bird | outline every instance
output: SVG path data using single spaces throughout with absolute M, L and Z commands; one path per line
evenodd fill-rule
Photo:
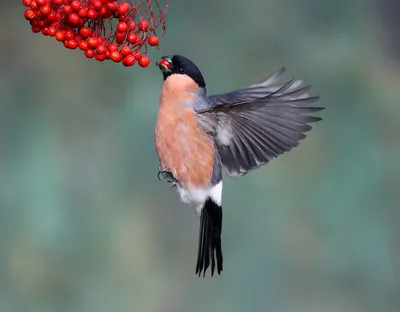
M 268 163 L 273 159 L 299 145 L 299 141 L 306 137 L 306 132 L 312 129 L 310 124 L 323 119 L 312 114 L 325 109 L 308 105 L 317 101 L 319 96 L 309 96 L 310 86 L 302 86 L 302 81 L 294 79 L 281 83 L 277 81 L 286 69 L 283 67 L 266 78 L 247 87 L 226 93 L 208 96 L 205 80 L 199 68 L 186 57 L 180 55 L 162 56 L 156 64 L 160 69 L 163 79 L 155 129 L 154 142 L 159 161 L 158 179 L 171 183 L 178 191 L 181 201 L 193 206 L 196 214 L 200 219 L 196 269 L 195 274 L 204 277 L 209 266 L 213 277 L 215 270 L 220 275 L 223 269 L 223 257 L 221 240 L 222 224 L 222 176 L 223 170 L 230 177 L 240 177 Z

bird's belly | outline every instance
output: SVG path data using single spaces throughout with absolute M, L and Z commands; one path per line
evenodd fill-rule
M 158 119 L 155 134 L 155 143 L 161 166 L 165 169 L 171 172 L 174 177 L 184 189 L 202 189 L 206 188 L 210 185 L 213 169 L 215 155 L 213 141 L 203 130 L 199 128 L 196 117 L 191 109 L 183 107 L 178 104 L 166 106 L 160 106 L 158 114 Z

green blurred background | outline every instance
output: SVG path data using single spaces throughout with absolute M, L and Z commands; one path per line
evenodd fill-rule
M 170 1 L 167 35 L 161 42 L 161 51 L 151 50 L 152 64 L 148 69 L 131 68 L 86 59 L 81 52 L 67 50 L 53 39 L 32 33 L 23 16 L 24 9 L 18 0 L 4 0 L 0 4 L 0 311 L 60 311 L 122 311 L 181 311 L 368 312 L 400 310 L 400 145 L 399 62 L 400 52 L 399 21 L 400 3 L 396 0 L 301 0 Z M 160 56 L 176 53 L 188 56 L 202 69 L 210 93 L 224 92 L 255 82 L 283 66 L 287 67 L 286 79 L 299 78 L 313 85 L 312 94 L 322 96 L 320 104 L 328 108 L 320 114 L 324 118 L 299 147 L 244 178 L 225 179 L 223 241 L 225 266 L 222 276 L 203 279 L 194 275 L 197 248 L 198 220 L 190 207 L 180 204 L 175 190 L 157 180 L 158 161 L 152 141 L 162 78 L 154 63 Z

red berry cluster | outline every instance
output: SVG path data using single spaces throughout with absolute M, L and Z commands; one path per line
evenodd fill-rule
M 152 4 L 153 0 L 127 0 L 123 1 L 109 0 L 22 0 L 23 5 L 27 7 L 24 14 L 25 18 L 30 22 L 33 32 L 53 37 L 67 48 L 73 50 L 78 48 L 83 51 L 86 57 L 93 58 L 101 62 L 108 59 L 117 62 L 121 62 L 125 66 L 132 66 L 137 62 L 142 67 L 147 67 L 150 63 L 150 58 L 146 55 L 148 46 L 158 46 L 159 40 L 155 30 L 161 26 L 163 36 L 165 32 L 165 19 L 167 12 L 168 6 L 165 2 L 165 7 L 161 7 L 157 0 Z

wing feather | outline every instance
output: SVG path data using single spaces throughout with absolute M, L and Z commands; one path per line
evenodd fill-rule
M 207 126 L 207 131 L 214 135 L 216 145 L 223 167 L 229 176 L 241 176 L 299 145 L 299 141 L 306 137 L 305 133 L 313 129 L 309 124 L 323 119 L 312 115 L 324 109 L 320 107 L 310 107 L 309 105 L 320 98 L 309 96 L 310 86 L 301 86 L 302 81 L 293 79 L 285 83 L 276 83 L 280 75 L 284 72 L 283 68 L 265 79 L 246 88 L 224 94 L 210 96 L 207 100 L 211 103 L 210 108 L 198 112 L 200 123 Z

